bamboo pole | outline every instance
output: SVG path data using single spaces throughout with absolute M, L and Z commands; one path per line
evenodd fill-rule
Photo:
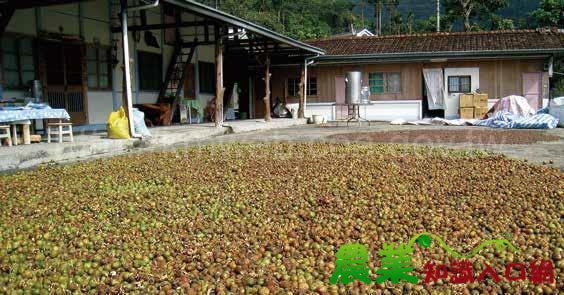
M 223 125 L 223 99 L 225 91 L 223 77 L 224 76 L 223 69 L 223 43 L 221 37 L 216 36 L 216 53 L 215 51 L 216 59 L 216 89 L 215 112 L 215 126 L 219 127 Z
M 271 120 L 271 114 L 270 95 L 271 97 L 270 80 L 272 75 L 270 72 L 270 58 L 268 57 L 266 58 L 265 69 L 265 79 L 264 77 L 265 85 L 265 96 L 263 100 L 264 100 L 265 108 L 265 121 L 268 121 L 267 122 Z

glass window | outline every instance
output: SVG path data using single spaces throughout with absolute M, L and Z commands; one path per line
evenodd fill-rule
M 288 96 L 293 97 L 297 97 L 299 94 L 299 88 L 300 80 L 299 78 L 291 77 L 293 78 L 288 78 L 287 82 Z
M 160 54 L 138 51 L 139 82 L 140 90 L 145 91 L 159 91 L 162 83 L 162 59 Z
M 36 70 L 34 52 L 33 39 L 29 38 L 22 38 L 18 37 L 4 36 L 2 39 L 2 68 L 4 80 L 3 82 L 6 88 L 13 89 L 27 87 L 29 81 L 36 79 Z
M 369 84 L 371 92 L 372 93 L 384 93 L 384 84 L 383 73 L 370 73 L 369 76 Z
M 400 93 L 401 91 L 401 74 L 399 73 L 387 73 L 386 76 L 386 92 L 389 93 Z
M 317 86 L 317 78 L 315 77 L 309 77 L 308 80 L 308 87 L 307 92 L 308 96 L 317 96 L 318 91 Z
M 214 63 L 203 62 L 199 62 L 199 78 L 200 92 L 208 94 L 214 94 L 216 86 L 216 72 Z
M 369 73 L 369 84 L 371 93 L 379 94 L 388 93 L 401 93 L 401 73 L 397 72 L 392 72 L 390 73 Z
M 449 76 L 448 79 L 448 89 L 449 93 L 467 93 L 471 92 L 471 76 Z
M 109 69 L 110 65 L 108 61 L 109 59 L 109 49 L 100 47 L 87 47 L 87 52 L 86 57 L 87 61 L 88 87 L 92 89 L 107 89 L 111 87 L 110 80 Z

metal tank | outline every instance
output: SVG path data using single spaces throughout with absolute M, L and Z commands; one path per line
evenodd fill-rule
M 361 104 L 361 94 L 362 76 L 362 72 L 346 72 L 346 86 L 345 93 L 346 91 L 345 100 L 346 104 Z
M 39 80 L 32 80 L 31 82 L 30 80 L 30 85 L 32 97 L 34 98 L 34 102 L 42 102 L 43 91 L 42 82 Z

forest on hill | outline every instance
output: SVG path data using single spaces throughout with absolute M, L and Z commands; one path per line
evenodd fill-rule
M 297 39 L 312 39 L 326 37 L 364 28 L 383 35 L 409 34 L 436 31 L 437 22 L 436 11 L 437 0 L 200 0 L 202 3 L 248 20 Z M 440 22 L 441 31 L 475 31 L 548 27 L 564 27 L 564 0 L 439 0 L 441 13 Z

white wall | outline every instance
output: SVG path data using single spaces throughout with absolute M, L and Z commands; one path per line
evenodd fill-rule
M 459 110 L 460 102 L 459 100 L 460 94 L 448 94 L 448 76 L 471 76 L 471 92 L 476 92 L 480 88 L 479 84 L 480 78 L 480 68 L 445 68 L 444 70 L 445 80 L 445 91 L 447 92 L 446 97 L 445 106 L 446 104 L 445 117 L 447 119 L 456 119 L 460 118 Z
M 107 120 L 108 116 L 113 110 L 112 95 L 112 91 L 89 91 L 87 95 L 88 95 L 88 115 L 90 124 L 105 124 Z
M 422 118 L 422 100 L 406 100 L 404 101 L 373 101 L 368 105 L 364 105 L 360 106 L 360 116 L 365 119 L 373 121 L 392 121 L 401 118 L 407 120 L 418 120 Z M 321 115 L 328 121 L 333 121 L 337 119 L 336 109 L 333 103 L 307 103 L 305 111 L 305 116 L 310 117 L 313 115 Z M 297 110 L 299 106 L 298 104 L 289 104 L 287 108 Z

